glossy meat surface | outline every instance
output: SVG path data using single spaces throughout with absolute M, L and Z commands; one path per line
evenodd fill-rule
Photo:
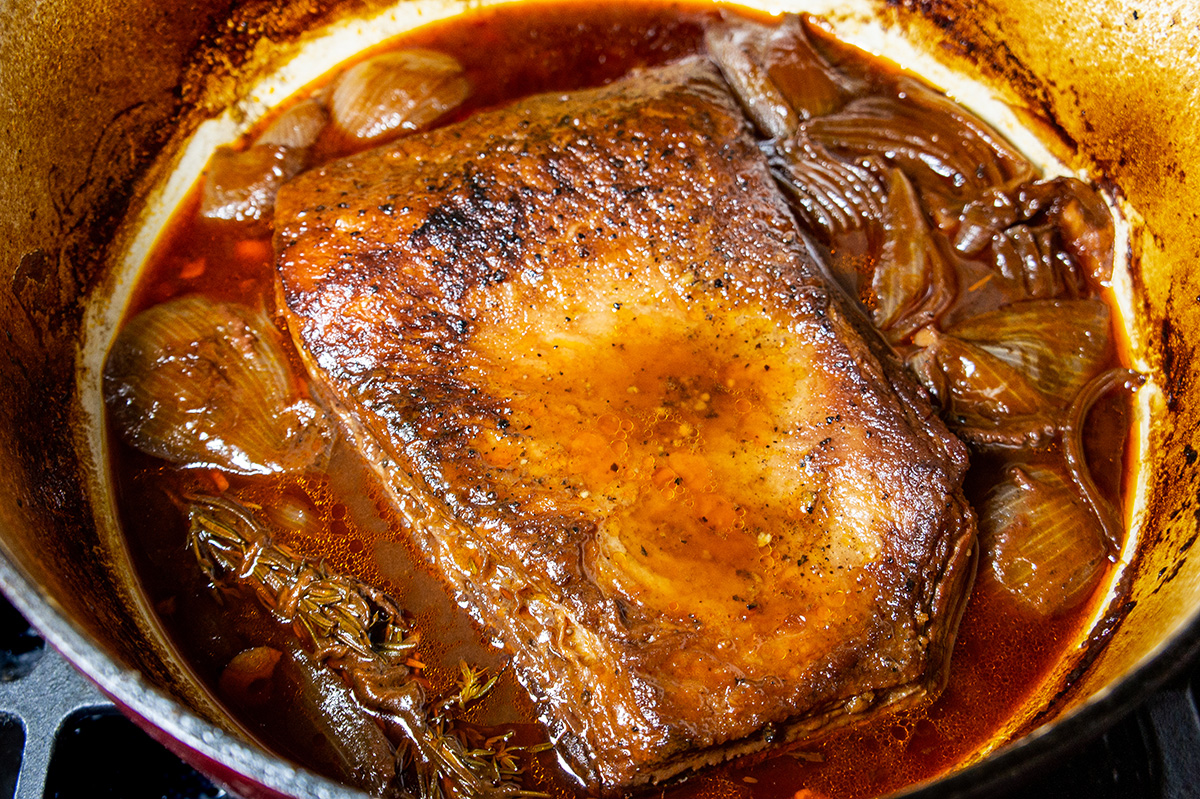
M 498 633 L 577 771 L 592 785 L 609 789 L 654 780 L 789 737 L 806 738 L 830 726 L 938 691 L 970 581 L 975 522 L 960 489 L 966 454 L 893 361 L 832 293 L 778 191 L 737 104 L 710 63 L 697 58 L 588 91 L 536 97 L 315 170 L 284 186 L 277 199 L 276 244 L 282 297 L 301 355 L 385 480 L 427 558 L 477 618 Z

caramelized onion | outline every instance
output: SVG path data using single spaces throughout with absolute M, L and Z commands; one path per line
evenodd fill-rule
M 253 146 L 241 151 L 228 147 L 220 147 L 214 152 L 206 170 L 200 213 L 204 218 L 225 220 L 244 224 L 251 234 L 263 234 L 269 231 L 277 192 L 280 186 L 303 169 L 307 161 L 307 150 L 328 121 L 323 108 L 315 101 L 310 100 L 295 106 L 283 114 L 258 137 Z
M 951 424 L 969 439 L 996 446 L 1042 446 L 1068 402 L 1102 369 L 1111 353 L 1110 310 L 1101 300 L 1033 300 L 1014 304 L 958 322 L 942 332 L 930 327 L 920 330 L 912 340 L 921 349 L 908 356 L 909 366 L 947 411 Z
M 874 156 L 902 169 L 922 192 L 942 193 L 965 200 L 989 188 L 1032 178 L 1032 167 L 993 130 L 947 98 L 911 79 L 904 79 L 898 96 L 873 95 L 855 99 L 839 112 L 802 123 L 801 128 L 832 152 L 847 158 Z
M 1111 278 L 1114 231 L 1111 215 L 1096 191 L 1077 179 L 1061 178 L 1031 181 L 1009 188 L 992 188 L 963 207 L 952 236 L 955 249 L 964 256 L 986 258 L 989 254 L 1001 276 L 1016 283 L 1029 297 L 1079 296 L 1087 293 L 1087 287 L 1097 291 Z
M 211 467 L 238 474 L 264 474 L 301 471 L 324 456 L 333 434 L 327 417 L 315 403 L 302 397 L 284 353 L 281 338 L 263 313 L 193 295 L 154 306 L 135 317 L 119 335 L 105 365 L 104 384 L 107 405 L 123 436 L 134 448 L 184 467 Z
M 706 34 L 707 48 L 749 117 L 765 135 L 771 138 L 783 138 L 794 133 L 799 123 L 798 115 L 769 76 L 762 64 L 757 62 L 752 54 L 752 46 L 757 30 L 742 26 L 712 27 Z
M 277 145 L 301 150 L 310 147 L 315 141 L 328 122 L 328 113 L 318 101 L 309 99 L 291 107 L 274 121 L 255 141 L 255 145 Z
M 999 269 L 1003 276 L 1023 285 L 1024 295 L 1030 298 L 1053 298 L 1066 294 L 1065 282 L 1055 267 L 1053 244 L 1024 225 L 1017 225 L 997 235 L 995 242 Z
M 1110 558 L 1115 559 L 1123 537 L 1123 526 L 1115 509 L 1104 498 L 1091 476 L 1084 452 L 1083 433 L 1088 414 L 1096 401 L 1109 392 L 1119 387 L 1130 389 L 1140 386 L 1144 379 L 1141 375 L 1128 369 L 1119 368 L 1106 371 L 1098 375 L 1080 390 L 1071 404 L 1063 429 L 1063 448 L 1065 460 L 1074 484 L 1082 496 L 1092 507 L 1101 526 Z
M 708 50 L 748 115 L 766 136 L 778 139 L 794 135 L 801 120 L 830 113 L 841 107 L 850 98 L 854 83 L 832 66 L 813 46 L 803 20 L 795 15 L 787 15 L 779 25 L 724 24 L 710 27 L 705 36 Z
M 962 321 L 948 328 L 947 334 L 970 342 L 1017 369 L 1040 391 L 1057 405 L 1065 405 L 1108 361 L 1111 354 L 1111 322 L 1109 306 L 1100 299 L 1084 300 L 1034 300 L 1012 304 Z
M 842 162 L 817 145 L 801 136 L 782 142 L 768 151 L 773 174 L 789 195 L 795 212 L 807 226 L 827 243 L 852 231 L 867 228 L 882 216 L 885 192 L 880 167 L 869 158 L 855 164 Z
M 967 204 L 961 212 L 958 229 L 953 240 L 954 248 L 963 255 L 972 257 L 980 255 L 988 247 L 999 232 L 1016 223 L 1019 214 L 1014 200 L 1009 192 L 993 188 L 985 192 L 982 197 Z
M 1114 220 L 1109 210 L 1096 190 L 1076 179 L 1071 184 L 1071 192 L 1056 208 L 1060 228 L 1063 232 L 1064 245 L 1075 261 L 1081 265 L 1096 289 L 1107 284 L 1112 277 L 1115 234 Z
M 290 727 L 296 740 L 307 740 L 322 762 L 328 764 L 339 778 L 372 796 L 394 796 L 389 790 L 397 771 L 395 748 L 373 716 L 362 708 L 350 687 L 318 658 L 311 656 L 300 646 L 290 641 L 275 670 L 274 679 L 278 697 L 269 707 L 273 718 Z
M 940 317 L 953 302 L 955 295 L 955 274 L 934 240 L 917 195 L 904 173 L 894 168 L 888 176 L 888 192 L 884 218 L 884 240 L 881 255 L 872 279 L 872 289 L 875 295 L 874 321 L 879 329 L 885 332 L 891 341 L 897 342 Z
M 469 96 L 471 88 L 460 63 L 449 55 L 426 49 L 409 49 L 378 55 L 347 70 L 337 82 L 329 98 L 329 107 L 333 125 L 347 145 L 360 146 L 380 141 L 388 137 L 421 129 L 459 105 Z
M 938 399 L 952 422 L 967 425 L 1010 417 L 1038 416 L 1047 405 L 1046 399 L 1030 382 L 1021 370 L 977 345 L 954 336 L 943 334 L 932 328 L 924 328 L 912 340 L 920 349 L 908 357 L 909 366 L 934 397 Z
M 272 144 L 257 144 L 243 151 L 224 146 L 216 149 L 206 169 L 200 213 L 205 218 L 245 223 L 250 232 L 268 232 L 273 212 L 275 197 L 280 186 L 304 168 L 305 157 L 302 151 L 289 147 Z
M 1012 465 L 1005 470 L 1004 479 L 990 491 L 980 507 L 979 531 L 981 547 L 991 575 L 1019 606 L 1040 616 L 1052 616 L 1076 606 L 1088 596 L 1102 575 L 1106 552 L 1105 544 L 1094 516 L 1076 494 L 1068 480 L 1053 470 L 1042 466 Z

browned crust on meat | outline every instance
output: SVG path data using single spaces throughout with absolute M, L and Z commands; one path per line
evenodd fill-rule
M 587 92 L 537 97 L 313 171 L 282 189 L 277 200 L 276 244 L 283 301 L 301 354 L 386 482 L 423 551 L 478 619 L 498 631 L 566 754 L 590 785 L 611 789 L 669 777 L 694 766 L 759 749 L 773 739 L 811 737 L 836 725 L 939 692 L 972 572 L 975 521 L 961 491 L 966 454 L 883 346 L 862 331 L 819 273 L 735 104 L 711 64 L 694 59 Z

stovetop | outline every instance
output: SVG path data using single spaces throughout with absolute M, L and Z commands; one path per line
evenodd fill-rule
M 148 736 L 123 716 L 41 639 L 7 601 L 0 597 L 0 799 L 221 799 L 229 796 Z M 1031 781 L 1009 792 L 1024 799 L 1200 799 L 1200 667 L 1198 663 L 1106 732 Z

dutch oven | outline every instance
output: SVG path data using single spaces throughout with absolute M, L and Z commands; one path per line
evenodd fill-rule
M 157 189 L 173 173 L 198 125 L 230 108 L 261 109 L 251 89 L 324 31 L 354 29 L 354 20 L 401 27 L 475 3 L 400 2 L 393 10 L 377 0 L 127 2 L 116 4 L 54 0 L 0 0 L 0 317 L 5 351 L 0 359 L 0 578 L 5 592 L 54 646 L 154 736 L 236 793 L 247 796 L 353 796 L 351 789 L 306 772 L 250 743 L 175 654 L 138 589 L 122 539 L 112 524 L 100 446 L 97 344 L 106 334 L 95 301 L 118 290 L 117 259 L 148 245 L 135 237 L 135 218 L 152 214 Z M 1053 759 L 1128 710 L 1200 650 L 1200 559 L 1192 555 L 1200 530 L 1200 363 L 1200 7 L 1186 0 L 1141 5 L 1120 0 L 870 0 L 794 8 L 827 14 L 836 29 L 883 31 L 882 42 L 904 39 L 923 63 L 980 81 L 1039 133 L 1049 150 L 1073 168 L 1085 168 L 1117 200 L 1129 223 L 1127 296 L 1134 360 L 1151 378 L 1142 406 L 1149 410 L 1135 523 L 1141 543 L 1093 628 L 1049 686 L 1032 699 L 1041 727 L 974 764 L 915 790 L 920 796 L 947 797 L 991 793 Z M 795 4 L 765 3 L 773 11 Z

